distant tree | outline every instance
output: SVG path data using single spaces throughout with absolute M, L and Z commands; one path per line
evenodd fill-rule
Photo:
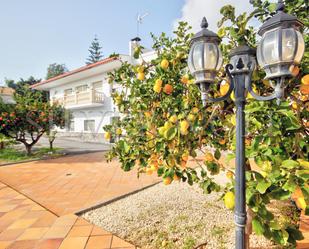
M 100 61 L 103 57 L 102 50 L 101 52 L 102 47 L 100 45 L 99 41 L 97 37 L 95 37 L 91 44 L 90 48 L 88 50 L 90 54 L 88 58 L 86 59 L 86 63 L 87 65 L 90 64 Z
M 53 63 L 48 66 L 47 71 L 46 79 L 49 79 L 55 77 L 64 73 L 68 71 L 68 70 L 65 64 L 61 64 Z
M 34 84 L 38 83 L 42 80 L 41 79 L 37 79 L 32 76 L 31 76 L 27 79 L 20 78 L 20 80 L 15 82 L 14 80 L 9 79 L 5 79 L 5 82 L 6 86 L 11 88 L 15 90 L 16 93 L 21 94 L 22 94 L 24 90 L 24 86 L 30 86 Z

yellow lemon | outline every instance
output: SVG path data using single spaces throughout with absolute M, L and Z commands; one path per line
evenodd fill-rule
M 184 120 L 180 122 L 180 128 L 183 130 L 187 130 L 188 129 L 190 125 L 188 121 Z
M 309 93 L 309 85 L 306 85 L 304 84 L 300 86 L 300 92 L 304 95 L 308 95 Z
M 163 179 L 164 186 L 165 185 L 167 185 L 171 184 L 172 180 L 172 178 L 171 177 L 167 177 Z
M 189 80 L 189 76 L 188 75 L 184 75 L 183 77 L 182 75 L 181 82 L 181 83 L 186 84 L 188 84 Z
M 196 107 L 193 107 L 192 109 L 192 113 L 197 114 L 199 111 L 200 110 Z
M 144 65 L 143 67 L 142 65 L 138 67 L 137 70 L 138 73 L 143 73 L 144 71 Z
M 144 111 L 144 115 L 148 118 L 151 117 L 151 112 L 147 111 L 145 113 Z
M 142 71 L 141 73 L 138 73 L 137 78 L 142 81 L 145 79 L 145 75 Z
M 167 69 L 169 65 L 169 61 L 167 59 L 163 59 L 160 64 L 161 68 L 166 69 Z
M 153 171 L 151 168 L 147 168 L 146 171 L 147 176 L 148 175 L 152 175 Z
M 116 96 L 115 98 L 115 102 L 118 106 L 119 105 L 122 103 L 122 98 L 119 94 L 119 96 Z
M 235 196 L 233 192 L 230 191 L 228 192 L 224 195 L 224 203 L 226 207 L 226 208 L 231 209 L 233 209 L 235 205 Z
M 230 87 L 228 82 L 224 81 L 222 81 L 222 83 L 220 85 L 220 89 L 219 89 L 221 96 L 222 96 L 226 95 Z
M 121 135 L 122 133 L 122 129 L 121 128 L 117 128 L 116 133 L 117 135 Z
M 301 80 L 301 83 L 304 85 L 309 85 L 309 74 L 308 74 L 304 76 L 303 76 Z
M 188 120 L 192 122 L 195 120 L 195 116 L 193 114 L 189 114 L 188 116 Z
M 172 115 L 169 119 L 169 121 L 175 124 L 178 120 L 177 115 Z
M 294 101 L 292 104 L 292 108 L 295 110 L 299 109 L 298 108 L 298 106 L 296 102 Z
M 189 153 L 188 152 L 184 152 L 182 155 L 182 157 L 181 157 L 183 161 L 188 161 L 189 155 Z
M 180 181 L 181 178 L 175 173 L 173 177 L 173 180 L 176 181 Z
M 222 145 L 226 144 L 226 140 L 224 139 L 220 139 L 219 142 L 220 145 Z
M 110 132 L 106 132 L 104 135 L 104 136 L 106 140 L 110 140 L 111 138 L 111 133 Z
M 207 161 L 211 161 L 209 162 L 214 161 L 214 158 L 212 154 L 208 152 L 208 153 L 205 154 L 205 160 Z
M 226 174 L 226 177 L 229 179 L 233 179 L 234 177 L 234 173 L 232 171 L 228 171 Z
M 235 95 L 234 91 L 233 91 L 230 96 L 230 97 L 234 102 L 235 100 Z
M 305 210 L 307 206 L 306 202 L 305 201 L 304 197 L 301 197 L 297 198 L 296 202 L 297 206 L 303 210 Z

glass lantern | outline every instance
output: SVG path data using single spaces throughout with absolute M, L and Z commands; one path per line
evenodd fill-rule
M 210 83 L 214 82 L 217 73 L 220 69 L 223 63 L 223 60 L 221 52 L 219 48 L 220 38 L 213 32 L 207 29 L 208 25 L 206 18 L 204 16 L 201 26 L 202 30 L 193 37 L 191 41 L 190 50 L 188 60 L 188 66 L 190 71 L 195 78 L 198 85 L 201 86 L 201 83 Z
M 265 70 L 267 79 L 271 79 L 283 77 L 292 77 L 296 76 L 298 72 L 297 67 L 299 65 L 305 50 L 305 45 L 303 37 L 299 30 L 304 26 L 297 18 L 284 12 L 284 5 L 280 0 L 277 7 L 277 12 L 274 16 L 264 23 L 258 32 L 262 37 L 257 49 L 257 59 L 260 66 Z

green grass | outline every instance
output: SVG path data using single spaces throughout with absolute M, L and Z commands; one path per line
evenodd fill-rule
M 2 150 L 0 150 L 0 164 L 13 162 L 17 162 L 29 160 L 33 160 L 43 158 L 47 156 L 50 157 L 57 157 L 61 155 L 62 154 L 58 152 L 62 149 L 58 148 L 53 148 L 55 149 L 51 150 L 48 148 L 42 148 L 33 151 L 32 155 L 28 156 L 24 150 L 20 150 L 10 147 L 9 147 Z

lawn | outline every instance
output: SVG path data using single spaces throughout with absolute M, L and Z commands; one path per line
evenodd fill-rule
M 48 148 L 43 147 L 33 151 L 32 155 L 28 156 L 24 150 L 13 147 L 10 147 L 0 150 L 0 164 L 2 164 L 14 162 L 18 162 L 30 160 L 35 160 L 45 158 L 49 158 L 58 157 L 64 154 L 61 153 L 61 148 L 53 148 L 55 149 L 51 150 Z

